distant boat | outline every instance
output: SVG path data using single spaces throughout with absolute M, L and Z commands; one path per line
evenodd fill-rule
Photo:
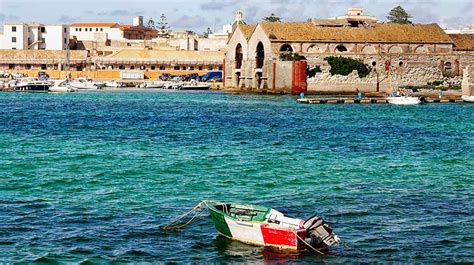
M 123 87 L 123 84 L 118 82 L 114 80 L 113 81 L 109 81 L 105 82 L 105 87 L 117 88 L 122 87 Z
M 77 92 L 78 89 L 74 87 L 69 86 L 68 81 L 67 79 L 63 80 L 57 80 L 55 81 L 53 86 L 49 88 L 49 92 L 57 93 L 76 92 Z
M 198 83 L 194 80 L 190 81 L 192 82 L 182 83 L 178 86 L 179 91 L 180 90 L 209 90 L 210 88 L 210 84 Z
M 462 96 L 463 101 L 469 103 L 474 103 L 474 96 Z
M 99 89 L 104 86 L 105 86 L 105 83 L 98 82 L 94 82 L 92 79 L 86 78 L 77 78 L 69 83 L 69 86 L 82 90 L 86 90 L 84 89 L 90 90 L 94 90 Z
M 266 247 L 279 252 L 292 253 L 296 253 L 308 250 L 312 250 L 322 253 L 327 250 L 330 246 L 337 245 L 340 241 L 339 237 L 335 234 L 330 226 L 318 216 L 314 216 L 305 221 L 300 219 L 286 217 L 282 213 L 271 208 L 261 206 L 230 203 L 221 203 L 213 202 L 206 204 L 210 213 L 213 222 L 218 232 L 222 235 L 230 239 L 253 245 Z
M 386 98 L 388 102 L 389 103 L 395 105 L 416 105 L 421 104 L 421 101 L 419 97 L 403 96 L 391 96 L 393 97 L 388 97 Z
M 13 82 L 12 85 L 14 87 L 15 91 L 28 92 L 48 92 L 49 86 L 50 88 L 50 83 L 46 81 L 41 81 L 34 78 L 28 77 L 26 78 L 21 78 Z

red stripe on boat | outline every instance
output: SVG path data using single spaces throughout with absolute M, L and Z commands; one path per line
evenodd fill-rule
M 261 229 L 265 245 L 274 245 L 289 246 L 293 247 L 302 248 L 301 244 L 298 244 L 298 240 L 295 234 L 295 230 L 285 229 L 279 229 L 274 227 L 270 227 L 268 224 L 261 224 Z M 306 230 L 298 230 L 297 233 L 301 238 L 305 238 L 306 234 Z

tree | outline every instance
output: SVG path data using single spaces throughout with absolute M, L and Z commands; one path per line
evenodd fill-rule
M 412 18 L 412 16 L 406 12 L 404 8 L 403 8 L 399 5 L 391 10 L 389 13 L 387 17 L 388 21 L 392 23 L 405 24 L 414 24 L 408 19 Z
M 147 23 L 146 26 L 149 28 L 156 29 L 155 21 L 150 17 L 150 18 Z
M 160 17 L 160 19 L 158 22 L 156 29 L 159 31 L 159 35 L 161 36 L 165 36 L 165 37 L 169 35 L 169 30 L 170 28 L 168 24 L 166 16 L 163 13 Z
M 274 13 L 271 13 L 271 15 L 267 17 L 264 18 L 264 21 L 271 22 L 281 22 L 281 18 L 276 16 Z

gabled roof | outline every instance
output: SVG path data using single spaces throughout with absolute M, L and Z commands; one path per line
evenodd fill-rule
M 242 24 L 237 27 L 240 28 L 240 29 L 246 40 L 249 40 L 254 31 L 256 27 L 256 25 L 247 25 Z
M 304 41 L 339 42 L 379 43 L 453 43 L 452 39 L 436 24 L 418 25 L 404 25 L 392 23 L 384 24 L 377 24 L 373 26 L 365 27 L 324 27 L 316 26 L 310 22 L 264 22 L 259 24 L 271 41 Z
M 455 46 L 455 50 L 468 51 L 474 51 L 474 34 L 449 34 L 449 36 L 454 42 Z
M 73 23 L 69 26 L 74 27 L 115 27 L 119 25 L 117 23 L 97 22 L 79 22 L 77 23 Z

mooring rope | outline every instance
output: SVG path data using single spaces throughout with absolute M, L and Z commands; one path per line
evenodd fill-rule
M 183 228 L 195 222 L 201 217 L 203 216 L 202 213 L 205 209 L 209 207 L 209 203 L 218 204 L 222 204 L 224 203 L 208 200 L 203 200 L 194 207 L 189 211 L 175 219 L 168 224 L 162 227 L 163 230 L 178 230 Z M 180 221 L 187 217 L 191 215 L 192 214 L 194 214 L 188 221 L 180 223 Z

